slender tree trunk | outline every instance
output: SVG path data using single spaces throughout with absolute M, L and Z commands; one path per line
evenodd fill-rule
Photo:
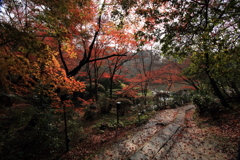
M 145 98 L 147 95 L 148 85 L 148 81 L 146 84 L 145 82 L 144 93 Z
M 109 91 L 110 97 L 111 100 L 113 97 L 113 91 L 112 93 L 113 87 L 113 77 L 111 75 L 110 80 L 110 85 L 109 89 L 110 93 Z
M 113 97 L 113 90 L 112 92 L 113 88 L 113 79 L 116 72 L 116 66 L 115 66 L 112 72 L 112 74 L 110 78 L 110 99 L 114 98 Z M 110 72 L 111 74 L 111 69 Z
M 147 105 L 147 100 L 146 99 L 147 95 L 148 83 L 149 82 L 146 82 L 144 88 L 143 92 L 144 90 L 144 98 L 145 96 L 144 101 L 144 105 Z
M 96 103 L 98 100 L 98 82 L 96 78 L 95 80 L 95 89 L 94 87 L 95 93 L 94 91 L 95 95 Z
M 89 79 L 89 94 L 90 100 L 91 98 L 94 102 L 93 92 L 92 79 L 91 72 L 89 67 L 90 67 L 88 63 L 87 66 L 87 71 Z
M 141 84 L 141 88 L 142 96 L 144 96 L 144 92 L 143 81 Z

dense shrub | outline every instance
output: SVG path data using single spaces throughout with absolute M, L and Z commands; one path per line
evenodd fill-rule
M 70 109 L 67 114 L 67 119 L 68 135 L 69 137 L 71 142 L 72 142 L 74 143 L 70 143 L 70 147 L 76 147 L 74 146 L 72 145 L 74 144 L 78 144 L 74 142 L 79 142 L 85 139 L 87 135 L 84 132 L 84 131 L 81 118 L 79 114 L 75 111 L 71 109 Z
M 165 101 L 159 97 L 155 96 L 151 99 L 153 100 L 153 104 L 157 106 L 156 110 L 164 109 L 165 107 Z
M 58 134 L 58 128 L 53 122 L 54 117 L 52 116 L 50 112 L 45 112 L 44 114 L 41 112 L 36 112 L 38 108 L 30 107 L 26 108 L 17 109 L 12 109 L 9 119 L 4 120 L 7 125 L 9 126 L 5 126 L 3 120 L 1 123 L 1 127 L 5 127 L 4 128 L 1 133 L 2 137 L 1 138 L 1 145 L 2 145 L 1 149 L 2 153 L 1 152 L 1 157 L 7 157 L 10 159 L 32 159 L 31 155 L 45 154 L 49 154 L 49 152 L 59 151 L 59 147 L 63 146 L 64 137 L 60 138 L 62 136 Z M 62 141 L 59 140 L 62 139 Z
M 147 111 L 152 111 L 153 109 L 152 105 L 148 104 L 149 105 L 144 105 L 144 110 Z
M 134 101 L 134 105 L 143 104 L 144 104 L 145 100 L 146 102 L 146 97 L 144 96 L 138 96 L 140 97 L 135 97 L 133 101 Z
M 172 109 L 175 108 L 180 105 L 178 102 L 173 99 L 169 105 L 171 109 L 172 107 Z
M 220 105 L 217 101 L 217 100 L 212 97 L 208 95 L 205 95 L 195 94 L 192 98 L 194 104 L 197 108 L 197 112 L 198 111 L 200 115 L 209 114 L 213 115 L 217 112 L 219 111 L 219 107 Z
M 84 115 L 84 119 L 88 120 L 89 119 L 93 119 L 96 114 L 98 110 L 98 108 L 97 104 L 93 103 L 89 104 L 91 105 L 86 105 L 85 110 L 83 111 L 85 111 Z
M 99 84 L 97 84 L 97 89 L 96 91 L 95 85 L 93 82 L 92 85 L 88 84 L 87 84 L 84 92 L 83 97 L 80 97 L 86 100 L 93 99 L 91 98 L 96 97 L 93 95 L 99 94 L 106 93 L 106 90 L 103 85 Z
M 153 103 L 153 97 L 152 96 L 148 96 L 147 98 L 146 96 L 146 105 L 152 105 Z
M 100 107 L 101 113 L 105 114 L 110 113 L 111 110 L 116 104 L 115 100 L 108 98 L 104 98 L 102 99 L 97 103 L 101 106 Z
M 131 100 L 124 98 L 119 98 L 115 101 L 117 102 L 121 102 L 120 108 L 119 111 L 121 116 L 124 116 L 127 110 L 129 109 L 132 104 L 133 106 L 133 102 Z
M 96 86 L 98 86 L 97 90 L 98 88 L 98 92 L 105 92 L 105 87 L 103 85 L 99 84 Z M 90 85 L 91 84 L 86 85 L 86 91 L 91 92 L 89 91 L 95 90 L 94 89 L 95 85 L 96 84 L 92 83 L 92 90 L 91 90 Z
M 65 144 L 65 136 L 63 112 L 60 110 L 53 109 L 43 110 L 38 107 L 33 106 L 25 104 L 19 104 L 12 108 L 9 113 L 9 108 L 5 108 L 1 110 L 4 116 L 4 117 L 0 122 L 1 131 L 0 129 L 0 144 L 1 148 L 0 155 L 2 159 L 46 159 L 47 156 L 49 159 L 53 159 L 60 155 L 56 154 L 62 152 L 66 151 Z M 66 113 L 67 117 L 68 131 L 68 135 L 73 143 L 81 140 L 84 135 L 81 126 L 79 114 L 70 108 L 67 108 Z
M 167 98 L 171 97 L 170 96 L 168 93 L 164 93 L 160 92 L 161 93 L 157 93 L 154 97 L 153 100 L 154 98 L 155 105 L 157 102 L 158 107 L 161 108 L 165 108 L 167 104 L 167 102 L 166 104 Z
M 183 99 L 182 95 L 181 95 L 177 93 L 172 93 L 171 97 L 173 100 L 171 106 L 174 107 L 180 106 L 183 105 Z

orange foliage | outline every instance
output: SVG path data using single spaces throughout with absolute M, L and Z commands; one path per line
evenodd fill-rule
M 131 85 L 123 87 L 121 91 L 117 91 L 116 94 L 121 96 L 122 97 L 137 97 L 138 95 L 138 90 L 137 89 L 133 89 L 137 86 L 132 84 Z

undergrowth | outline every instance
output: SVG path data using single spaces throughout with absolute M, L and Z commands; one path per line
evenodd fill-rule
M 235 105 L 233 110 L 225 110 L 221 112 L 220 112 L 215 116 L 214 117 L 208 116 L 199 116 L 197 112 L 195 112 L 194 119 L 196 122 L 197 126 L 206 131 L 210 137 L 211 138 L 216 142 L 218 142 L 218 144 L 216 148 L 216 150 L 226 153 L 229 157 L 233 157 L 233 159 L 236 157 L 239 144 L 240 144 L 240 109 L 239 105 Z

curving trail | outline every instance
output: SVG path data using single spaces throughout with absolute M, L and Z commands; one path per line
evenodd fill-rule
M 178 149 L 173 147 L 179 137 L 178 135 L 181 133 L 185 125 L 185 112 L 195 108 L 193 105 L 187 105 L 176 109 L 170 109 L 159 112 L 156 116 L 149 120 L 148 123 L 141 127 L 135 128 L 135 132 L 132 136 L 125 140 L 121 141 L 114 145 L 103 151 L 99 154 L 95 156 L 94 160 L 119 160 L 123 159 L 136 160 L 141 160 L 141 159 L 145 160 L 172 159 L 176 159 L 175 154 L 171 153 L 171 150 Z
M 202 160 L 235 160 L 235 154 L 230 157 L 225 153 L 221 150 L 219 144 L 221 144 L 220 140 L 212 137 L 207 129 L 203 129 L 198 127 L 193 120 L 193 116 L 194 109 L 189 109 L 191 110 L 186 111 L 185 121 L 183 131 L 178 134 L 176 134 L 172 140 L 175 142 L 173 144 L 167 153 L 160 159 L 163 160 L 195 160 L 193 159 Z
M 228 157 L 222 150 L 218 150 L 220 144 L 217 139 L 215 139 L 208 134 L 208 130 L 200 128 L 196 125 L 193 119 L 193 114 L 195 110 L 195 106 L 190 104 L 179 108 L 173 109 L 169 109 L 161 111 L 154 117 L 148 121 L 145 125 L 141 127 L 135 128 L 135 133 L 130 137 L 122 141 L 120 141 L 104 150 L 93 158 L 95 160 L 191 160 L 195 159 L 200 160 L 231 160 L 236 156 Z

